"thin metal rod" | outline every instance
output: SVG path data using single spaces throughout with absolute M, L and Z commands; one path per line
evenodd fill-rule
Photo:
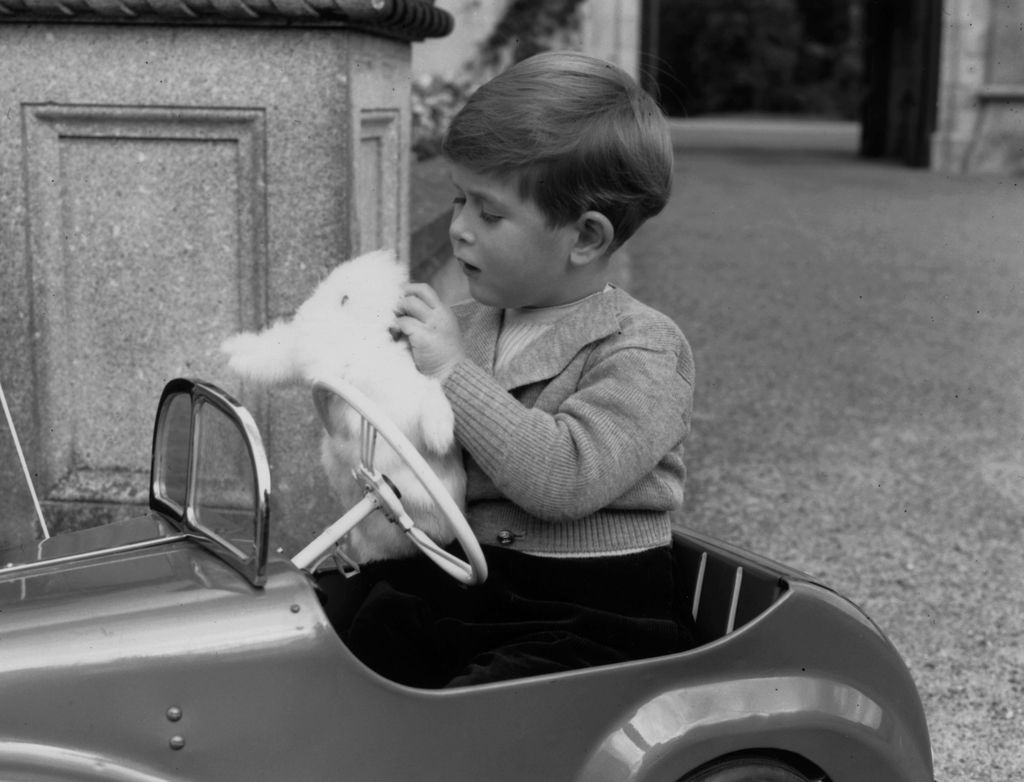
M 324 559 L 339 540 L 366 517 L 380 506 L 375 496 L 371 493 L 366 493 L 364 497 L 336 521 L 329 526 L 309 544 L 292 558 L 292 562 L 296 567 L 312 572 L 319 563 Z
M 34 486 L 29 468 L 26 461 L 2 385 L 0 381 L 0 399 L 6 418 L 27 483 L 39 522 L 44 540 L 49 539 L 50 535 Z
M 692 616 L 695 622 L 698 617 L 700 606 L 708 556 L 705 550 L 701 555 L 697 577 L 695 585 L 692 607 Z
M 363 465 L 367 467 L 370 471 L 374 471 L 375 452 L 378 432 L 374 426 L 365 418 L 361 416 L 361 457 Z
M 48 568 L 57 567 L 90 561 L 110 555 L 117 555 L 145 550 L 184 541 L 189 539 L 189 535 L 182 533 L 163 537 L 152 538 L 132 543 L 46 559 L 41 559 L 34 562 L 18 564 L 0 565 L 0 581 L 5 581 L 12 577 L 21 577 L 34 571 L 44 571 Z
M 741 591 L 743 576 L 743 570 L 742 566 L 738 566 L 735 572 L 733 589 L 726 629 L 726 634 L 732 633 L 735 628 L 736 615 Z

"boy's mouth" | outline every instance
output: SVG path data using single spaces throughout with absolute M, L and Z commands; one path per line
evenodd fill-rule
M 477 266 L 461 259 L 457 259 L 461 267 L 464 274 L 468 275 L 472 275 L 476 274 L 480 272 L 480 268 Z

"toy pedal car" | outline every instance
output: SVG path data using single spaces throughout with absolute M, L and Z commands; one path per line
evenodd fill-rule
M 245 408 L 209 384 L 180 379 L 165 387 L 156 417 L 149 513 L 133 520 L 66 534 L 0 555 L 0 780 L 151 782 L 261 780 L 372 782 L 407 780 L 646 782 L 931 782 L 930 741 L 919 696 L 901 657 L 879 629 L 854 605 L 804 574 L 694 532 L 673 533 L 682 609 L 692 614 L 700 635 L 698 647 L 667 656 L 466 688 L 423 690 L 399 685 L 372 672 L 344 645 L 345 623 L 373 576 L 369 567 L 347 579 L 329 566 L 336 541 L 363 516 L 380 506 L 408 526 L 368 458 L 366 505 L 292 562 L 267 553 L 269 470 L 258 431 Z M 466 561 L 428 551 L 450 574 L 468 582 L 485 577 L 486 563 L 468 527 L 459 528 Z M 371 420 L 366 427 L 367 444 L 391 434 L 386 422 Z M 316 393 L 321 401 L 344 389 L 321 383 Z M 375 415 L 362 399 L 347 399 L 370 420 Z

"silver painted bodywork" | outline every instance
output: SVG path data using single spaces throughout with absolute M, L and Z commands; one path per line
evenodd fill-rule
M 916 689 L 898 653 L 868 618 L 845 599 L 791 570 L 694 533 L 677 533 L 677 542 L 700 546 L 741 565 L 773 568 L 789 587 L 766 612 L 713 643 L 668 657 L 469 688 L 435 691 L 406 688 L 375 675 L 349 652 L 326 616 L 310 576 L 283 559 L 269 558 L 261 587 L 156 511 L 132 521 L 74 533 L 1 554 L 0 572 L 0 780 L 211 780 L 342 780 L 349 782 L 404 780 L 547 780 L 675 782 L 709 760 L 749 750 L 800 757 L 822 769 L 832 782 L 931 782 L 932 770 L 927 729 Z

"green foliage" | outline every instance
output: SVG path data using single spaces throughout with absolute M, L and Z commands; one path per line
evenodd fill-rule
M 452 118 L 476 88 L 512 64 L 544 51 L 574 47 L 580 24 L 578 9 L 584 0 L 513 0 L 489 37 L 456 77 L 449 79 L 434 75 L 415 80 L 412 86 L 413 151 L 419 160 L 438 155 L 443 134 Z
M 862 65 L 859 24 L 862 0 L 662 0 L 659 22 L 660 98 L 669 114 L 691 116 L 708 113 L 773 112 L 856 118 L 860 112 Z M 564 48 L 577 48 L 582 0 L 513 0 L 492 32 L 453 80 L 427 75 L 412 84 L 413 150 L 420 160 L 438 154 L 443 134 L 451 119 L 475 88 L 512 64 L 541 51 Z
M 437 75 L 428 75 L 413 81 L 411 93 L 412 125 L 412 150 L 417 160 L 429 159 L 440 154 L 443 135 L 452 119 L 478 84 L 465 73 L 455 79 L 449 80 Z
M 679 0 L 662 4 L 659 31 L 660 79 L 661 100 L 669 114 L 691 116 L 708 113 L 777 112 L 856 117 L 859 111 L 862 54 L 859 39 L 859 0 Z
M 515 63 L 536 54 L 554 48 L 552 44 L 563 38 L 567 34 L 579 30 L 579 18 L 577 12 L 583 0 L 514 0 L 483 47 L 482 53 L 485 59 L 491 59 L 495 65 L 509 59 Z M 506 52 L 511 52 L 511 57 L 502 55 Z

